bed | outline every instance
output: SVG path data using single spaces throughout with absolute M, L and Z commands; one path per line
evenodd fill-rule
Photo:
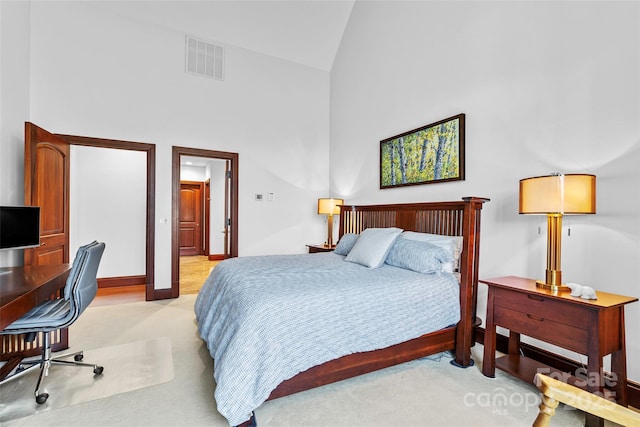
M 485 198 L 467 197 L 460 201 L 358 206 L 346 205 L 341 207 L 338 249 L 327 253 L 233 258 L 220 263 L 212 272 L 197 297 L 195 309 L 199 333 L 214 360 L 215 397 L 219 412 L 234 426 L 253 422 L 253 410 L 266 401 L 444 351 L 452 351 L 455 355 L 452 363 L 464 368 L 472 365 L 471 350 L 475 320 L 480 232 L 480 214 Z M 457 241 L 457 253 L 451 257 L 439 241 Z M 421 257 L 404 256 L 417 248 Z M 369 265 L 371 252 L 376 252 L 374 265 Z M 419 243 L 426 235 L 429 243 Z M 364 261 L 357 256 L 365 253 Z

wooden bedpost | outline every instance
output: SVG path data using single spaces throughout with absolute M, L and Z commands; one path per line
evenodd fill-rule
M 479 246 L 480 240 L 480 228 L 481 210 L 484 203 L 490 200 L 486 198 L 472 197 L 464 197 L 463 226 L 463 237 L 464 235 L 462 254 L 460 258 L 460 301 L 461 319 L 456 331 L 456 354 L 452 364 L 461 367 L 468 367 L 474 365 L 471 356 L 471 348 L 473 344 L 473 332 L 476 315 L 477 298 Z

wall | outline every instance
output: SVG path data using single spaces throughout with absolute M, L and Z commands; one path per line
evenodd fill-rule
M 191 166 L 181 165 L 180 170 L 180 181 L 191 181 L 204 182 L 208 178 L 207 169 L 205 166 Z
M 597 215 L 567 217 L 564 231 L 562 268 L 565 281 L 591 285 L 598 290 L 640 297 L 636 278 L 640 277 L 640 168 L 640 2 L 356 2 L 331 73 L 331 127 L 330 174 L 332 194 L 354 203 L 448 200 L 471 195 L 492 198 L 483 211 L 480 276 L 485 278 L 509 275 L 544 278 L 546 242 L 545 219 L 539 216 L 518 216 L 518 179 L 557 171 L 568 173 L 594 173 L 597 177 Z M 466 181 L 379 190 L 379 140 L 460 113 L 466 113 Z M 640 355 L 640 302 L 627 306 L 627 354 Z M 629 356 L 629 377 L 640 382 L 640 359 Z M 486 288 L 480 287 L 479 314 L 486 310 Z
M 170 287 L 170 228 L 171 208 L 171 147 L 175 145 L 239 153 L 239 255 L 305 252 L 305 243 L 322 241 L 324 232 L 323 220 L 315 212 L 316 199 L 328 194 L 329 73 L 226 45 L 226 71 L 224 83 L 184 73 L 184 34 L 173 29 L 130 19 L 100 8 L 99 2 L 57 2 L 35 2 L 31 3 L 30 32 L 16 31 L 18 38 L 30 36 L 30 67 L 20 67 L 21 73 L 30 74 L 29 120 L 52 132 L 134 141 L 156 144 L 156 289 Z M 11 162 L 5 172 L 17 177 L 13 187 L 21 191 L 22 162 Z M 258 203 L 253 200 L 254 193 L 274 192 L 274 201 Z M 21 132 L 11 143 L 17 146 L 23 142 Z
M 106 246 L 98 271 L 98 278 L 145 275 L 146 247 L 146 152 L 78 146 L 71 145 L 70 150 L 70 256 L 72 260 L 78 247 L 94 240 L 104 242 Z
M 23 205 L 24 201 L 23 167 L 24 161 L 24 122 L 29 118 L 29 58 L 30 24 L 29 17 L 30 7 L 29 3 L 0 1 L 0 205 Z M 23 250 L 5 250 L 0 252 L 0 266 L 10 266 L 23 265 Z

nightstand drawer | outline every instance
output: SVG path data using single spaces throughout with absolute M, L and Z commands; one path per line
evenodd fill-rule
M 577 305 L 555 300 L 541 295 L 529 294 L 501 289 L 495 289 L 495 305 L 524 313 L 535 313 L 536 316 L 551 320 L 563 324 L 586 330 L 588 327 L 588 310 Z
M 512 331 L 545 341 L 577 352 L 583 354 L 587 354 L 587 330 L 562 323 L 546 317 L 539 311 L 532 310 L 528 313 L 509 309 L 504 307 L 496 306 L 494 309 L 494 320 L 496 325 L 502 326 Z

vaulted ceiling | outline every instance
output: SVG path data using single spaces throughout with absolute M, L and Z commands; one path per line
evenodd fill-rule
M 154 25 L 164 26 L 207 41 L 236 46 L 323 70 L 330 71 L 355 0 L 250 0 L 219 1 L 215 0 L 158 0 L 128 1 L 93 1 L 94 5 L 131 19 Z

